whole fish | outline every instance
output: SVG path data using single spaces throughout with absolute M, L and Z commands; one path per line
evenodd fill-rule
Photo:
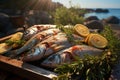
M 14 45 L 18 45 L 14 42 L 21 40 L 22 36 L 23 38 L 23 33 L 22 32 L 19 32 L 12 34 L 10 38 L 8 40 L 4 41 L 1 43 L 0 44 L 0 54 L 3 54 L 8 52 L 14 48 L 15 48 Z M 12 43 L 12 44 L 11 45 L 11 43 Z
M 25 40 L 29 40 L 31 37 L 40 32 L 44 30 L 50 29 L 51 28 L 55 28 L 57 26 L 53 25 L 35 25 L 31 27 L 26 30 L 25 30 L 23 39 Z
M 52 36 L 45 40 L 41 42 L 34 47 L 23 57 L 23 61 L 29 61 L 40 60 L 40 59 L 48 56 L 61 50 L 65 48 L 67 48 L 71 46 L 72 45 L 67 39 L 66 34 L 62 33 L 58 33 L 57 35 Z
M 14 57 L 24 52 L 24 51 L 28 51 L 29 50 L 33 47 L 38 43 L 45 39 L 46 39 L 51 36 L 54 35 L 58 34 L 60 31 L 59 29 L 47 29 L 49 30 L 45 30 L 41 32 L 40 32 L 32 37 L 32 38 L 25 43 L 24 46 L 21 47 L 21 48 L 14 50 L 10 52 L 9 51 L 9 56 L 12 57 Z
M 84 45 L 76 45 L 74 46 L 73 46 L 69 48 L 56 53 L 57 54 L 54 54 L 50 56 L 44 61 L 41 63 L 41 65 L 47 67 L 54 68 L 64 63 L 70 63 L 74 61 L 75 61 L 75 57 L 77 56 L 81 58 L 84 58 L 84 54 L 85 56 L 86 54 L 95 56 L 102 55 L 100 54 L 104 51 L 103 50 L 95 48 L 90 46 Z

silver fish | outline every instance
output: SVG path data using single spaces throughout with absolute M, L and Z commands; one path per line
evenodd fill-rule
M 75 61 L 75 56 L 77 56 L 81 58 L 84 58 L 84 55 L 88 54 L 89 55 L 95 56 L 102 55 L 100 54 L 104 51 L 103 50 L 95 48 L 90 46 L 84 45 L 76 45 L 74 46 L 73 46 L 69 48 L 56 53 L 57 54 L 54 54 L 50 56 L 44 61 L 41 63 L 41 65 L 47 67 L 54 68 L 64 63 L 70 63 L 74 61 Z
M 51 28 L 55 28 L 57 26 L 53 25 L 35 25 L 31 27 L 26 30 L 24 35 L 23 38 L 24 40 L 28 40 L 33 36 L 38 33 L 44 30 L 50 29 Z
M 27 41 L 25 45 L 18 49 L 14 50 L 10 52 L 8 53 L 10 53 L 10 57 L 14 57 L 24 52 L 24 51 L 28 51 L 29 50 L 33 47 L 38 43 L 42 41 L 43 40 L 44 40 L 53 35 L 55 35 L 59 33 L 61 31 L 58 29 L 50 29 L 40 32 L 32 37 L 31 39 Z
M 71 46 L 71 44 L 67 39 L 66 35 L 63 33 L 58 33 L 58 34 L 48 38 L 48 39 L 45 40 L 36 45 L 33 49 L 32 47 L 32 50 L 29 51 L 26 56 L 23 57 L 23 61 L 29 61 L 40 60 L 40 59 L 48 56 L 65 48 L 67 48 Z

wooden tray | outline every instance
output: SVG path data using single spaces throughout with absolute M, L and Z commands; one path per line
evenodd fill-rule
M 20 76 L 26 78 L 30 80 L 52 80 L 52 78 L 57 76 L 58 75 L 50 71 L 43 69 L 39 67 L 34 66 L 30 64 L 23 62 L 19 60 L 13 59 L 11 59 L 7 57 L 0 55 L 0 69 L 3 69 L 7 71 L 11 72 Z

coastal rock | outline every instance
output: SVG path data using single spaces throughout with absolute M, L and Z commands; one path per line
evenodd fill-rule
M 29 10 L 31 11 L 27 11 L 25 14 L 26 21 L 29 26 L 40 24 L 50 24 L 51 18 L 51 17 L 48 12 L 44 11 L 34 10 Z
M 108 13 L 110 11 L 107 9 L 96 9 L 95 12 L 98 13 Z
M 97 16 L 90 16 L 86 18 L 85 17 L 85 22 L 87 22 L 93 20 L 99 20 Z
M 104 18 L 104 22 L 112 24 L 119 24 L 120 22 L 120 20 L 115 16 L 111 16 L 109 17 L 105 19 Z
M 0 38 L 4 37 L 5 33 L 0 32 Z
M 104 27 L 102 23 L 102 22 L 96 20 L 92 20 L 84 24 L 85 25 L 89 28 L 92 29 L 97 29 L 101 31 L 105 28 Z
M 0 32 L 5 33 L 5 34 L 11 30 L 12 28 L 13 30 L 13 26 L 12 23 L 11 23 L 8 15 L 3 13 L 0 13 Z
M 23 29 L 20 29 L 18 28 L 22 28 L 22 26 L 20 27 L 16 27 L 16 25 L 13 25 L 13 24 L 10 19 L 10 18 L 7 14 L 3 13 L 0 13 L 0 37 L 3 37 L 14 33 L 19 31 L 23 31 Z M 16 22 L 15 20 L 14 22 Z

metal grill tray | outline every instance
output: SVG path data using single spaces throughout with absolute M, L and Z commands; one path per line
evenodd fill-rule
M 0 69 L 4 69 L 5 70 L 13 73 L 28 79 L 31 80 L 52 80 L 52 78 L 57 76 L 57 74 L 53 73 L 55 72 L 49 71 L 47 70 L 33 65 L 28 63 L 26 63 L 16 59 L 11 59 L 8 57 L 0 55 Z

